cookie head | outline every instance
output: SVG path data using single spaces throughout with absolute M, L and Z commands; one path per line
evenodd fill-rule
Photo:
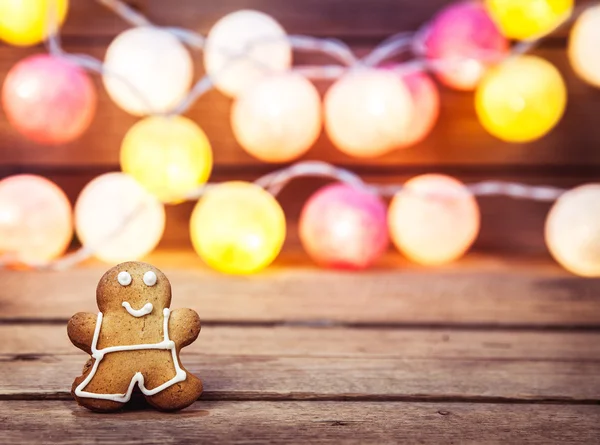
M 139 262 L 126 262 L 118 265 L 107 271 L 100 280 L 97 289 L 97 302 L 99 310 L 104 313 L 113 312 L 126 312 L 135 317 L 141 317 L 151 314 L 158 314 L 162 317 L 163 309 L 169 307 L 171 299 L 171 288 L 167 277 L 158 269 L 150 264 Z

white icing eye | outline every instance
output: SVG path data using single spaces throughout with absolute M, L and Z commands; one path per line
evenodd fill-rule
M 127 286 L 131 284 L 132 280 L 131 274 L 127 273 L 129 272 L 123 271 L 119 273 L 117 278 L 119 283 L 123 286 Z
M 144 283 L 148 286 L 153 286 L 157 283 L 157 278 L 156 274 L 152 271 L 149 271 L 144 274 L 143 279 Z

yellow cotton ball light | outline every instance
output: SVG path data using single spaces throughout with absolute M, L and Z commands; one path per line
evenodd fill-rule
M 273 72 L 285 71 L 291 66 L 292 50 L 286 33 L 279 23 L 270 16 L 261 12 L 250 10 L 241 10 L 227 15 L 218 21 L 209 32 L 204 50 L 204 62 L 206 70 L 218 90 L 231 97 L 235 97 L 262 77 Z
M 449 176 L 433 174 L 426 174 L 407 181 L 403 189 L 394 196 L 388 211 L 388 224 L 393 244 L 410 260 L 423 265 L 439 265 L 453 261 L 461 257 L 471 246 L 479 233 L 480 223 L 480 213 L 476 200 L 467 188 L 459 181 Z
M 86 185 L 77 200 L 75 207 L 75 222 L 76 232 L 83 245 L 91 250 L 98 259 L 109 263 L 118 263 L 142 258 L 153 250 L 161 239 L 165 225 L 165 207 L 130 176 L 123 173 L 107 173 L 96 178 Z
M 68 10 L 69 4 L 69 0 L 0 0 L 0 39 L 9 44 L 20 46 L 29 46 L 37 44 L 41 42 L 47 37 L 52 25 L 50 19 L 56 20 L 56 25 L 59 26 L 64 22 Z
M 412 120 L 414 109 L 411 94 L 401 77 L 392 71 L 370 69 L 350 72 L 336 81 L 328 91 L 324 99 L 325 119 L 325 126 L 328 136 L 336 147 L 348 155 L 361 158 L 378 156 L 404 144 L 409 132 L 408 127 Z
M 0 256 L 6 256 L 16 262 L 37 263 L 50 261 L 63 254 L 72 239 L 73 229 L 71 205 L 62 190 L 52 182 L 42 177 L 34 175 L 15 175 L 0 181 Z
M 273 196 L 255 184 L 243 182 L 226 182 L 211 188 L 198 202 L 192 214 L 190 225 L 191 238 L 196 252 L 209 266 L 219 271 L 232 274 L 249 274 L 257 272 L 266 267 L 276 258 L 282 247 L 286 233 L 286 223 L 283 211 Z
M 598 49 L 600 46 L 600 6 L 596 6 L 586 10 L 577 20 L 574 26 L 570 36 L 568 52 L 571 64 L 575 72 L 585 81 L 597 87 L 600 87 L 600 56 Z
M 314 85 L 304 77 L 295 73 L 290 72 L 266 77 L 242 93 L 233 104 L 231 115 L 231 123 L 236 139 L 248 153 L 261 160 L 268 162 L 286 162 L 297 158 L 309 150 L 318 137 L 322 126 L 320 97 Z
M 561 23 L 572 11 L 575 0 L 485 0 L 486 6 L 490 14 L 500 27 L 505 36 L 513 39 L 522 40 L 538 37 L 551 31 Z
M 533 56 L 522 56 L 497 66 L 484 77 L 477 90 L 475 99 L 477 115 L 484 128 L 493 135 L 507 142 L 527 142 L 535 140 L 547 134 L 560 120 L 566 108 L 567 92 L 565 84 L 558 70 L 551 64 L 543 59 Z
M 545 228 L 545 240 L 552 255 L 561 265 L 574 274 L 587 277 L 600 277 L 600 184 L 588 184 L 571 190 L 563 194 L 553 206 L 547 218 Z
M 176 202 L 184 200 L 187 194 L 208 181 L 212 168 L 212 152 L 209 140 L 199 126 L 189 119 L 180 116 L 166 117 L 155 116 L 143 119 L 134 125 L 127 133 L 122 144 L 120 157 L 122 170 L 133 177 L 148 190 L 164 202 Z
M 178 39 L 167 31 L 153 27 L 136 27 L 119 34 L 108 47 L 104 62 L 103 83 L 110 97 L 119 107 L 133 115 L 155 114 L 170 111 L 186 96 L 193 80 L 193 64 L 190 54 Z

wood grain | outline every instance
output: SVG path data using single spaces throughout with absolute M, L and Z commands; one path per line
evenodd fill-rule
M 355 328 L 307 326 L 228 326 L 204 324 L 199 340 L 185 348 L 185 354 L 265 356 L 352 358 L 388 358 L 452 360 L 456 358 L 472 360 L 488 360 L 595 361 L 600 361 L 600 332 L 532 332 L 520 330 L 502 331 L 469 330 L 458 327 L 437 329 L 415 329 Z M 81 352 L 73 346 L 66 336 L 66 324 L 10 324 L 0 324 L 0 355 L 18 360 L 53 354 L 81 356 Z
M 431 269 L 409 264 L 394 255 L 386 257 L 378 267 L 359 274 L 318 269 L 292 253 L 283 256 L 268 270 L 258 275 L 243 277 L 222 275 L 206 269 L 195 253 L 179 251 L 162 251 L 147 260 L 166 272 L 173 286 L 175 305 L 197 309 L 204 321 L 251 322 L 311 322 L 368 324 L 435 325 L 460 324 L 475 326 L 599 327 L 600 321 L 600 280 L 574 277 L 547 260 L 523 257 L 498 257 L 471 255 L 452 265 Z M 66 320 L 77 310 L 96 312 L 94 293 L 97 283 L 107 266 L 95 261 L 66 272 L 0 271 L 0 319 Z
M 446 5 L 450 4 L 453 0 L 428 0 L 416 2 L 409 0 L 370 0 L 366 2 L 359 0 L 257 0 L 250 2 L 243 0 L 230 0 L 223 2 L 199 2 L 195 0 L 172 0 L 168 5 L 162 0 L 124 0 L 159 25 L 185 27 L 206 34 L 214 23 L 226 14 L 242 9 L 255 9 L 270 14 L 282 24 L 288 33 L 351 38 L 384 38 L 398 32 L 415 30 L 425 24 Z M 70 14 L 62 30 L 64 35 L 68 37 L 93 36 L 97 37 L 112 36 L 126 28 L 122 20 L 92 0 L 74 0 L 71 4 Z M 566 30 L 560 30 L 553 35 L 561 38 L 566 35 Z M 588 3 L 592 0 L 576 0 L 576 4 Z
M 199 340 L 185 350 L 182 360 L 187 368 L 204 379 L 206 399 L 229 400 L 366 400 L 404 401 L 435 400 L 488 401 L 590 403 L 600 399 L 600 340 L 600 333 L 473 332 L 457 329 L 435 330 L 408 330 L 295 327 L 290 326 L 266 328 L 209 326 L 204 328 Z M 42 326 L 0 325 L 0 336 L 4 339 L 0 348 L 0 399 L 69 399 L 70 382 L 79 372 L 87 356 L 72 346 L 66 337 L 64 326 Z
M 358 444 L 407 443 L 435 444 L 446 443 L 477 444 L 485 443 L 492 444 L 516 443 L 529 444 L 576 444 L 595 443 L 600 432 L 600 406 L 454 404 L 357 403 L 329 402 L 325 403 L 303 402 L 272 403 L 268 402 L 199 402 L 182 413 L 167 415 L 151 411 L 130 411 L 115 415 L 103 415 L 90 413 L 70 402 L 0 402 L 0 417 L 5 445 L 32 444 L 51 441 L 56 445 L 98 442 L 109 443 L 143 444 L 250 443 L 354 443 Z
M 355 400 L 360 401 L 371 400 L 390 401 L 449 400 L 469 402 L 527 402 L 600 403 L 600 377 L 598 360 L 567 361 L 538 359 L 442 358 L 303 356 L 184 354 L 181 361 L 189 371 L 202 378 L 205 391 L 202 397 L 211 400 Z M 0 355 L 0 399 L 19 400 L 42 399 L 69 399 L 72 381 L 77 377 L 88 358 L 85 354 L 73 355 L 49 355 Z
M 596 175 L 600 176 L 600 138 L 595 117 L 600 109 L 600 92 L 586 85 L 572 74 L 564 49 L 541 49 L 538 54 L 556 64 L 564 72 L 568 84 L 570 103 L 562 121 L 549 135 L 538 141 L 527 144 L 508 144 L 495 139 L 483 130 L 475 115 L 472 94 L 442 90 L 441 115 L 437 126 L 428 139 L 419 145 L 374 159 L 355 159 L 340 153 L 324 135 L 303 159 L 318 159 L 349 166 L 384 166 L 390 168 L 429 166 L 460 166 L 477 170 L 483 166 L 508 167 L 514 166 L 559 167 L 568 171 L 595 168 Z M 118 164 L 120 146 L 124 135 L 137 119 L 128 115 L 109 100 L 98 79 L 99 107 L 92 126 L 80 139 L 70 144 L 53 147 L 46 147 L 27 141 L 10 126 L 3 113 L 0 118 L 0 165 L 14 167 L 51 166 L 55 168 L 81 168 L 85 166 L 101 166 L 115 168 Z M 187 115 L 205 130 L 212 144 L 217 168 L 236 166 L 256 167 L 263 164 L 243 151 L 233 137 L 229 120 L 230 101 L 213 90 L 197 102 Z M 6 73 L 17 61 L 36 50 L 29 50 L 0 47 L 0 73 Z M 76 45 L 67 47 L 72 52 L 83 52 L 102 58 L 106 45 Z

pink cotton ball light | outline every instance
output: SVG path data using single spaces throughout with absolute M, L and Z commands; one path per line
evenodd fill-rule
M 502 60 L 508 54 L 509 46 L 508 41 L 501 33 L 498 27 L 490 17 L 482 4 L 471 1 L 467 1 L 451 5 L 441 11 L 430 24 L 425 36 L 424 45 L 425 56 L 432 61 L 432 66 L 441 81 L 448 86 L 460 90 L 473 90 L 479 82 L 487 67 Z
M 47 55 L 35 55 L 21 61 L 10 70 L 3 85 L 2 96 L 3 107 L 10 123 L 24 136 L 38 143 L 52 145 L 67 143 L 77 139 L 89 126 L 95 113 L 97 98 L 93 84 L 86 73 L 78 67 L 64 59 Z
M 386 206 L 378 196 L 367 191 L 344 184 L 333 184 L 325 187 L 316 192 L 305 204 L 299 221 L 299 233 L 303 247 L 316 263 L 329 267 L 347 269 L 363 269 L 373 264 L 385 251 L 389 242 L 386 219 Z
M 50 181 L 42 177 L 33 175 L 15 175 L 0 181 L 0 256 L 4 256 L 16 262 L 35 263 L 43 263 L 54 259 L 64 253 L 72 238 L 73 229 L 71 205 L 62 190 Z

